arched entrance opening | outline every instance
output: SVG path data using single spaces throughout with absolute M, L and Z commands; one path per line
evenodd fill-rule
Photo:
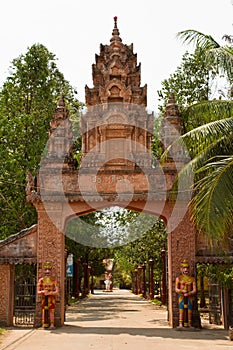
M 72 284 L 72 290 L 70 293 L 70 287 L 67 295 L 75 297 L 86 296 L 87 292 L 93 292 L 94 288 L 104 288 L 105 275 L 107 272 L 112 274 L 114 287 L 130 287 L 137 295 L 139 290 L 144 289 L 144 296 L 153 299 L 155 295 L 155 286 L 156 284 L 157 298 L 162 300 L 165 305 L 167 300 L 164 301 L 164 294 L 166 295 L 167 286 L 164 282 L 164 259 L 163 252 L 166 253 L 167 241 L 167 234 L 164 221 L 154 216 L 137 212 L 114 206 L 103 210 L 82 216 L 71 218 L 67 221 L 65 232 L 66 232 L 66 246 L 68 254 L 72 254 L 73 264 L 73 273 L 71 277 L 70 272 L 68 268 L 68 282 L 69 288 Z M 135 272 L 139 265 L 145 265 L 145 280 L 142 288 L 143 281 L 136 281 L 137 277 Z M 111 261 L 111 268 L 106 265 L 106 261 Z M 87 272 L 87 266 L 89 269 L 89 276 L 84 276 Z

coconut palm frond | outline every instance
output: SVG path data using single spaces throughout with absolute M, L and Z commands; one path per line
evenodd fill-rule
M 192 211 L 192 218 L 197 226 L 211 241 L 216 240 L 221 241 L 224 237 L 229 223 L 232 222 L 233 206 L 233 156 L 222 157 L 216 161 L 211 161 L 199 170 L 199 172 L 205 175 L 195 184 L 195 194 L 190 204 Z
M 187 148 L 189 157 L 192 159 L 196 158 L 201 160 L 202 159 L 205 161 L 209 159 L 218 154 L 224 155 L 227 153 L 228 155 L 231 150 L 233 153 L 233 133 L 225 134 L 227 133 L 219 134 L 214 134 L 210 136 L 204 134 L 203 136 L 198 138 L 192 137 L 186 141 Z M 205 163 L 198 161 L 197 167 L 203 166 Z
M 210 49 L 206 51 L 206 56 L 209 61 L 214 63 L 220 70 L 224 72 L 226 71 L 231 81 L 233 80 L 232 75 L 233 77 L 233 47 L 227 46 L 221 46 L 221 47 Z
M 233 118 L 227 118 L 221 120 L 215 121 L 201 126 L 188 132 L 180 137 L 169 146 L 165 151 L 161 157 L 161 163 L 165 162 L 169 156 L 169 155 L 173 153 L 173 149 L 176 149 L 178 144 L 179 147 L 183 147 L 187 155 L 191 155 L 191 158 L 196 153 L 197 155 L 205 150 L 209 146 L 220 140 L 224 137 L 228 138 L 232 135 L 233 131 Z
M 182 141 L 187 145 L 192 148 L 193 152 L 197 151 L 201 149 L 203 150 L 210 145 L 224 137 L 229 137 L 233 132 L 233 118 L 226 118 L 209 123 L 201 126 L 197 128 L 190 131 L 181 137 Z
M 232 138 L 230 139 L 222 137 L 222 138 L 217 140 L 214 142 L 203 147 L 199 146 L 198 153 L 197 151 L 198 145 L 195 149 L 196 152 L 194 157 L 180 170 L 179 175 L 180 176 L 183 172 L 186 176 L 191 171 L 197 173 L 198 175 L 198 169 L 204 166 L 210 159 L 216 155 L 219 151 L 223 153 L 223 149 L 229 150 L 228 146 L 232 144 Z
M 190 186 L 193 187 L 193 183 L 199 179 L 201 175 L 199 174 L 198 169 L 202 168 L 209 160 L 216 156 L 216 154 L 221 153 L 223 154 L 226 153 L 228 154 L 230 147 L 232 148 L 233 142 L 233 134 L 231 138 L 227 138 L 223 137 L 203 148 L 200 148 L 198 153 L 196 149 L 196 153 L 195 156 L 181 168 L 174 182 L 171 190 L 172 194 L 177 193 L 181 188 L 186 191 L 191 190 Z
M 187 130 L 194 129 L 192 125 L 200 125 L 218 120 L 229 118 L 233 116 L 233 100 L 212 100 L 210 101 L 204 101 L 198 102 L 187 107 L 182 111 L 181 116 L 186 126 Z
M 233 36 L 231 35 L 226 34 L 224 35 L 223 35 L 222 39 L 223 39 L 231 44 L 233 43 Z
M 192 43 L 197 46 L 205 50 L 214 49 L 220 47 L 220 46 L 214 39 L 211 35 L 207 35 L 195 30 L 189 29 L 191 30 L 188 30 L 182 31 L 177 34 L 177 38 L 182 39 L 184 44 L 190 44 Z

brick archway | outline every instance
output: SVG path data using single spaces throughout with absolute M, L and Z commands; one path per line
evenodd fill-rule
M 64 233 L 66 220 L 69 219 L 70 209 L 77 214 L 87 213 L 94 210 L 85 202 L 77 202 L 69 203 L 68 209 L 66 205 L 61 205 L 61 203 L 47 203 L 51 208 L 51 212 L 47 211 L 41 202 L 36 205 L 38 212 L 38 238 L 37 255 L 38 277 L 41 277 L 44 263 L 47 259 L 53 261 L 54 269 L 58 280 L 60 292 L 57 302 L 56 311 L 56 323 L 58 327 L 64 323 L 65 307 L 65 297 L 64 293 L 65 277 L 65 237 Z M 168 234 L 168 274 L 169 278 L 168 282 L 169 286 L 169 318 L 171 326 L 176 326 L 178 321 L 177 296 L 174 291 L 175 279 L 179 270 L 179 263 L 182 258 L 188 258 L 192 266 L 194 266 L 195 258 L 195 233 L 192 225 L 189 220 L 189 215 L 187 211 L 184 217 L 182 217 L 179 224 L 173 231 Z M 172 212 L 173 206 L 168 201 L 163 210 L 162 216 L 165 222 L 168 222 Z M 160 204 L 155 201 L 150 201 L 147 205 L 147 213 L 156 216 L 159 211 L 155 211 L 156 207 L 160 209 Z M 137 211 L 141 211 L 146 203 L 142 201 L 130 203 L 125 208 Z M 39 326 L 41 322 L 41 307 L 40 300 L 37 300 L 37 310 L 35 318 L 35 326 Z M 109 207 L 109 201 L 104 201 L 94 209 L 99 210 L 105 207 Z M 114 205 L 122 206 L 122 203 L 114 202 Z M 182 203 L 180 203 L 180 211 L 182 212 Z
M 80 126 L 82 135 L 82 158 L 80 168 L 76 170 L 72 155 L 72 129 L 64 99 L 60 99 L 50 126 L 50 135 L 47 154 L 41 161 L 40 169 L 36 181 L 28 171 L 26 193 L 28 202 L 36 208 L 38 215 L 36 256 L 37 264 L 37 280 L 42 276 L 44 263 L 48 260 L 52 261 L 59 286 L 59 293 L 56 304 L 55 321 L 56 326 L 63 326 L 65 314 L 65 224 L 68 218 L 75 214 L 78 215 L 114 205 L 164 218 L 168 231 L 169 318 L 171 326 L 178 325 L 177 297 L 174 291 L 175 279 L 179 269 L 180 260 L 186 258 L 194 268 L 195 260 L 195 232 L 191 223 L 187 206 L 190 193 L 183 188 L 177 190 L 175 201 L 170 198 L 170 192 L 178 171 L 188 160 L 182 148 L 176 148 L 163 165 L 153 159 L 151 147 L 153 133 L 154 115 L 146 112 L 147 86 L 140 87 L 141 74 L 136 55 L 133 51 L 133 45 L 126 45 L 121 42 L 116 17 L 110 45 L 100 45 L 100 55 L 96 55 L 96 62 L 93 66 L 93 88 L 85 87 L 87 111 L 81 118 Z M 172 94 L 167 105 L 162 124 L 161 141 L 164 149 L 183 133 L 182 122 Z M 37 297 L 35 326 L 41 326 L 41 303 Z M 6 319 L 5 311 L 0 309 L 0 319 Z M 0 269 L 0 280 L 6 278 Z M 7 268 L 5 274 L 11 275 Z
M 115 205 L 164 218 L 168 229 L 169 314 L 169 319 L 172 326 L 177 325 L 177 298 L 174 292 L 175 278 L 179 269 L 180 260 L 187 257 L 190 261 L 190 265 L 194 267 L 195 253 L 195 233 L 189 218 L 187 207 L 189 191 L 181 191 L 175 201 L 170 200 L 170 191 L 178 171 L 188 160 L 183 149 L 175 148 L 166 163 L 161 166 L 153 160 L 151 148 L 155 115 L 146 113 L 147 86 L 140 87 L 141 74 L 136 55 L 133 51 L 133 47 L 122 43 L 117 25 L 117 19 L 114 17 L 114 26 L 109 45 L 100 45 L 100 54 L 96 56 L 96 63 L 92 65 L 93 88 L 85 87 L 87 111 L 81 116 L 82 156 L 80 168 L 76 170 L 72 159 L 72 132 L 67 109 L 63 97 L 59 102 L 50 126 L 50 136 L 47 156 L 42 160 L 36 188 L 34 179 L 28 181 L 27 192 L 27 200 L 36 207 L 38 214 L 38 238 L 37 255 L 38 279 L 42 274 L 42 267 L 46 259 L 52 259 L 60 288 L 55 317 L 57 325 L 62 325 L 64 321 L 65 305 L 64 287 L 65 271 L 64 239 L 65 223 L 69 217 Z M 182 132 L 182 122 L 173 95 L 168 102 L 162 123 L 161 142 L 165 150 Z M 37 308 L 36 325 L 40 325 L 40 304 L 38 299 Z

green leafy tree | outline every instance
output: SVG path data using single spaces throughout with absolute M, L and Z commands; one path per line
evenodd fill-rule
M 205 34 L 200 32 L 196 30 L 186 30 L 178 33 L 177 35 L 183 42 L 189 44 L 194 44 L 196 48 L 196 52 L 201 52 L 202 55 L 204 55 L 206 67 L 214 67 L 214 72 L 222 74 L 226 76 L 230 84 L 230 91 L 232 91 L 233 77 L 232 71 L 233 67 L 233 43 L 231 35 L 224 35 L 223 38 L 229 45 L 221 45 L 210 35 Z
M 180 66 L 177 67 L 175 73 L 171 74 L 169 78 L 164 80 L 161 84 L 162 85 L 162 89 L 158 91 L 159 99 L 162 103 L 159 107 L 160 112 L 164 112 L 164 108 L 171 93 L 171 91 L 173 92 L 177 103 L 181 112 L 184 108 L 192 103 L 199 101 L 204 101 L 209 99 L 211 88 L 211 82 L 209 74 L 209 69 L 206 65 L 203 54 L 196 52 L 192 54 L 186 52 L 183 56 Z
M 103 263 L 104 259 L 113 257 L 113 252 L 110 246 L 106 236 L 102 231 L 103 227 L 102 223 L 99 219 L 99 212 L 94 212 L 92 213 L 71 219 L 67 224 L 66 229 L 66 247 L 69 253 L 72 253 L 75 259 L 75 260 L 80 259 L 81 263 L 86 263 L 90 265 L 94 270 L 95 276 L 99 276 L 105 271 L 105 267 Z
M 26 53 L 13 60 L 10 69 L 10 74 L 3 85 L 0 94 L 0 151 L 1 157 L 0 174 L 0 237 L 3 238 L 18 231 L 27 227 L 36 222 L 36 214 L 34 208 L 26 203 L 25 189 L 26 185 L 26 170 L 30 169 L 34 174 L 39 165 L 42 153 L 48 138 L 49 123 L 52 118 L 59 97 L 62 93 L 68 101 L 68 105 L 72 116 L 74 108 L 79 109 L 80 103 L 75 97 L 75 91 L 65 79 L 63 75 L 57 68 L 55 55 L 51 53 L 43 45 L 37 44 L 29 48 Z
M 164 107 L 171 92 L 173 90 L 179 108 L 184 125 L 185 133 L 199 126 L 212 121 L 229 117 L 229 110 L 232 106 L 228 104 L 232 96 L 233 72 L 233 54 L 232 37 L 226 35 L 223 37 L 228 44 L 221 46 L 212 36 L 204 34 L 194 30 L 185 30 L 176 35 L 185 44 L 194 44 L 194 52 L 190 53 L 186 52 L 183 56 L 181 64 L 174 73 L 167 79 L 162 82 L 162 88 L 158 93 L 163 104 L 159 109 L 164 112 Z M 220 79 L 223 79 L 228 86 L 227 93 L 223 93 L 220 89 L 219 85 Z M 216 90 L 220 94 L 216 97 Z M 220 101 L 224 98 L 225 101 Z
M 155 279 L 160 282 L 161 278 L 163 265 L 162 267 L 161 249 L 167 246 L 167 236 L 166 229 L 165 225 L 163 221 L 157 218 L 153 218 L 154 224 L 149 229 L 144 231 L 144 234 L 142 234 L 144 228 L 139 225 L 139 231 L 134 234 L 135 240 L 132 240 L 131 242 L 116 249 L 114 257 L 116 264 L 119 268 L 121 275 L 121 277 L 124 281 L 124 276 L 132 278 L 135 268 L 144 263 L 148 264 L 149 259 L 153 259 L 155 268 L 154 271 Z
M 104 248 L 108 246 L 108 241 L 106 236 L 102 234 L 101 229 L 103 226 L 98 220 L 98 213 L 94 212 L 89 214 L 74 218 L 67 223 L 66 230 L 66 236 L 73 240 L 75 242 L 77 242 L 84 246 L 89 247 L 102 247 Z

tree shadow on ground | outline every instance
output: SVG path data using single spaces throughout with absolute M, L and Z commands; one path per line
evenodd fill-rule
M 114 335 L 118 335 L 125 334 L 133 336 L 138 336 L 160 338 L 181 339 L 202 340 L 200 339 L 209 340 L 227 340 L 228 336 L 227 331 L 222 329 L 220 330 L 203 329 L 199 330 L 199 329 L 191 331 L 177 331 L 176 329 L 167 327 L 167 328 L 160 327 L 158 328 L 146 328 L 122 327 L 83 327 L 75 325 L 67 324 L 51 332 L 56 332 L 57 334 L 64 335 L 64 333 L 69 334 L 83 334 Z

